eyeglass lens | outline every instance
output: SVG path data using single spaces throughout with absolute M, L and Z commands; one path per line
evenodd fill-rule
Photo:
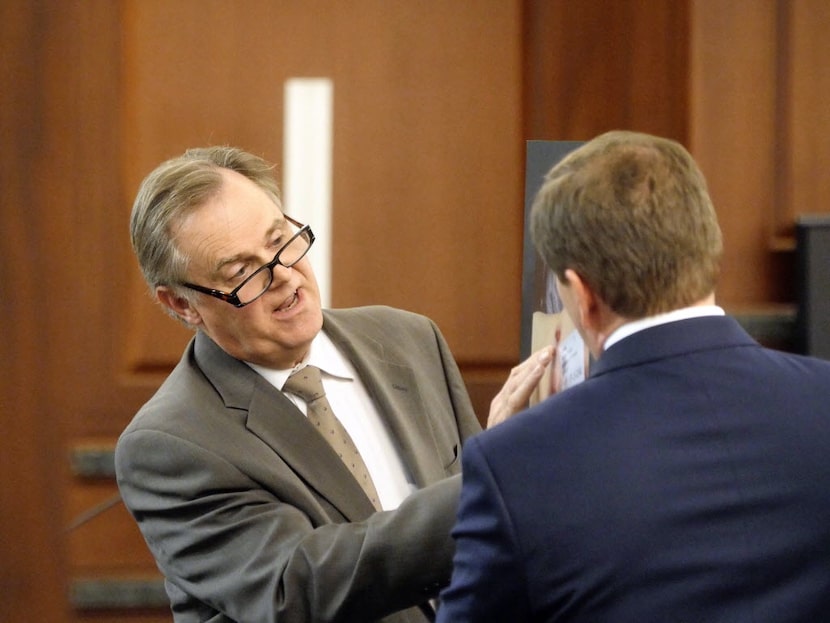
M 236 293 L 240 302 L 246 304 L 252 301 L 264 293 L 270 287 L 273 277 L 273 268 L 277 263 L 285 267 L 290 267 L 297 263 L 306 254 L 312 242 L 306 230 L 294 233 L 291 239 L 280 249 L 272 262 L 261 267 L 244 282 Z

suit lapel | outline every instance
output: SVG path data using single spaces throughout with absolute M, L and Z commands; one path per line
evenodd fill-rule
M 327 310 L 324 314 L 324 329 L 331 339 L 353 364 L 363 383 L 376 405 L 417 485 L 423 487 L 445 477 L 440 456 L 431 430 L 418 415 L 426 411 L 412 367 L 401 361 L 393 361 L 387 355 L 383 345 L 370 336 L 367 331 L 362 331 L 359 323 L 364 316 L 350 316 L 351 322 L 347 322 L 337 311 Z M 434 361 L 425 361 L 423 365 L 435 365 Z
M 295 405 L 266 381 L 262 378 L 251 400 L 247 424 L 248 428 L 272 448 L 299 476 L 350 520 L 359 520 L 367 517 L 375 510 L 365 493 L 333 449 L 313 427 Z
M 221 395 L 227 408 L 247 411 L 246 425 L 249 430 L 272 448 L 277 455 L 301 478 L 349 520 L 360 520 L 369 516 L 374 510 L 366 495 L 328 443 L 317 432 L 294 404 L 260 375 L 245 364 L 229 356 L 204 334 L 197 333 L 195 350 L 197 362 Z
M 198 364 L 222 397 L 227 408 L 247 411 L 247 428 L 270 446 L 288 466 L 348 519 L 357 520 L 367 517 L 374 510 L 368 498 L 326 441 L 322 439 L 292 402 L 246 364 L 229 356 L 202 332 L 196 334 L 194 350 Z M 376 405 L 417 485 L 422 487 L 444 478 L 443 462 L 431 430 L 419 415 L 426 411 L 411 365 L 390 359 L 381 343 L 371 337 L 372 328 L 361 326 L 363 322 L 371 323 L 366 314 L 354 315 L 324 310 L 324 329 L 335 344 L 351 361 Z M 424 361 L 422 365 L 435 365 L 435 361 Z

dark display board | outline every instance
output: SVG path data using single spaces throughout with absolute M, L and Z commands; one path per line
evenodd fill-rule
M 535 140 L 526 143 L 524 233 L 522 297 L 521 356 L 523 360 L 531 353 L 533 312 L 557 313 L 561 309 L 547 269 L 533 246 L 529 230 L 529 221 L 530 211 L 535 197 L 542 185 L 545 176 L 556 163 L 583 143 L 579 141 L 547 141 Z
M 797 257 L 798 267 L 798 307 L 797 320 L 800 348 L 805 354 L 830 359 L 830 215 L 807 215 L 800 217 L 796 224 Z

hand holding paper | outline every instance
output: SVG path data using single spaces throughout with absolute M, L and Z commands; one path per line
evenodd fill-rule
M 553 345 L 547 345 L 536 351 L 526 360 L 512 369 L 507 381 L 492 401 L 487 423 L 487 429 L 504 421 L 528 406 L 532 395 L 537 388 L 543 376 L 550 368 L 550 364 L 554 357 L 555 349 Z

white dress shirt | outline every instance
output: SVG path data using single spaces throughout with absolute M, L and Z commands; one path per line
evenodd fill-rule
M 306 365 L 313 365 L 321 369 L 324 388 L 328 400 L 334 412 L 352 438 L 365 463 L 377 491 L 383 510 L 393 510 L 416 488 L 414 481 L 402 460 L 394 441 L 381 418 L 365 387 L 349 361 L 344 357 L 325 333 L 321 331 L 313 340 L 306 360 L 291 370 L 276 370 L 249 363 L 247 364 L 281 391 L 289 376 Z M 306 404 L 301 398 L 290 393 L 284 393 L 304 413 L 308 413 Z

